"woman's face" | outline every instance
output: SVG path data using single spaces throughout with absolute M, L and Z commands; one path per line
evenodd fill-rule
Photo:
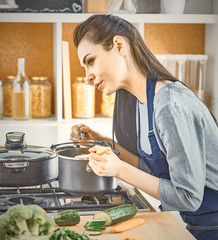
M 107 95 L 111 94 L 119 89 L 124 87 L 127 74 L 127 67 L 125 58 L 120 50 L 123 50 L 115 43 L 111 50 L 106 51 L 101 45 L 94 44 L 87 39 L 83 39 L 80 43 L 78 47 L 78 55 L 80 62 L 81 66 L 85 69 L 86 75 L 86 79 L 90 84 L 94 84 L 95 87 L 102 91 Z

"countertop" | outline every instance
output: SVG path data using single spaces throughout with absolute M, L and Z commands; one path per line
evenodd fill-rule
M 138 212 L 135 217 L 139 217 L 145 219 L 145 224 L 131 230 L 121 233 L 112 233 L 111 228 L 112 230 L 113 226 L 108 227 L 104 230 L 102 235 L 90 237 L 92 239 L 101 240 L 118 240 L 125 237 L 143 237 L 147 240 L 193 240 L 195 239 L 185 228 L 170 212 Z M 84 232 L 84 226 L 86 222 L 92 220 L 92 216 L 91 215 L 87 216 L 81 216 L 81 222 L 75 226 L 67 227 L 80 233 Z

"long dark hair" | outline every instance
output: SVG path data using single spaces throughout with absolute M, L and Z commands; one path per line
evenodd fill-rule
M 74 44 L 77 49 L 82 39 L 86 38 L 90 41 L 95 44 L 101 44 L 105 50 L 110 50 L 113 46 L 113 40 L 114 36 L 118 35 L 124 37 L 128 41 L 130 48 L 131 53 L 135 64 L 139 72 L 144 75 L 149 75 L 158 80 L 169 80 L 174 82 L 179 80 L 170 73 L 167 70 L 157 59 L 148 48 L 145 43 L 141 35 L 134 25 L 123 19 L 115 15 L 107 14 L 94 14 L 86 20 L 78 25 L 74 32 Z M 217 121 L 215 118 L 211 112 L 211 114 L 217 125 Z M 186 87 L 186 85 L 182 82 Z
M 117 16 L 109 14 L 95 14 L 90 17 L 86 20 L 77 26 L 74 32 L 74 44 L 76 48 L 84 37 L 95 44 L 101 44 L 105 50 L 110 50 L 113 46 L 113 40 L 114 36 L 118 35 L 123 37 L 129 42 L 130 49 L 134 62 L 140 73 L 146 76 L 148 74 L 152 74 L 153 77 L 159 80 L 165 80 L 178 81 L 175 77 L 167 71 L 151 52 L 146 45 L 138 30 L 129 22 Z

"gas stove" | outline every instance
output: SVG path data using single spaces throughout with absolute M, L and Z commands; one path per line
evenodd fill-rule
M 118 183 L 118 187 L 114 190 L 102 193 L 92 194 L 83 193 L 63 192 L 58 186 L 58 181 L 55 181 L 48 184 L 30 187 L 0 187 L 0 214 L 6 212 L 9 207 L 18 204 L 36 204 L 45 209 L 47 213 L 54 213 L 62 210 L 73 209 L 77 211 L 82 215 L 88 215 L 92 214 L 97 211 L 101 211 L 111 207 L 120 205 L 125 204 L 132 204 L 136 205 L 139 209 L 139 211 L 155 211 L 152 207 L 146 200 L 140 192 L 135 188 L 128 188 L 120 182 Z

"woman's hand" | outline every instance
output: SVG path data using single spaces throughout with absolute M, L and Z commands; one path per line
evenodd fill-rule
M 96 153 L 97 150 L 103 147 L 97 145 L 90 149 L 89 148 L 90 155 L 89 160 L 89 164 L 95 174 L 99 176 L 115 177 L 119 177 L 118 176 L 122 168 L 123 161 L 118 158 L 112 151 L 110 151 L 101 155 L 97 154 Z
M 80 130 L 85 133 L 85 137 L 89 140 L 97 140 L 102 141 L 102 140 L 104 137 L 95 131 L 94 131 L 86 125 L 84 124 L 79 124 L 72 126 L 70 134 L 70 140 L 76 140 L 81 139 L 81 135 L 78 129 L 78 128 L 82 129 Z

